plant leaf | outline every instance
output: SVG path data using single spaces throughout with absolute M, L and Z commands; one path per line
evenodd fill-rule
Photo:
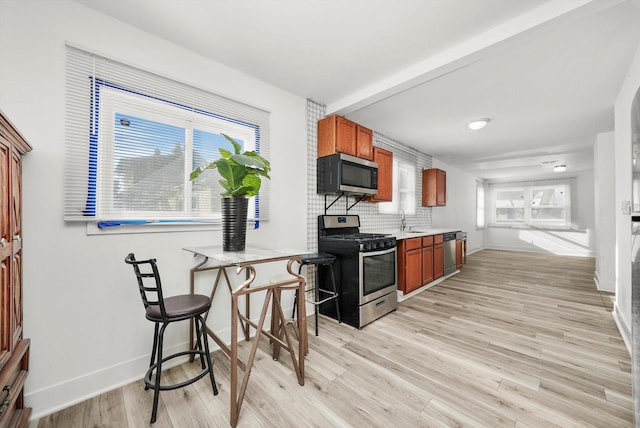
M 222 157 L 227 159 L 231 158 L 232 154 L 230 151 L 224 148 L 219 148 L 219 151 Z
M 223 133 L 221 133 L 222 136 L 233 145 L 235 152 L 235 154 L 239 154 L 241 153 L 242 145 L 235 141 L 234 139 L 227 135 Z

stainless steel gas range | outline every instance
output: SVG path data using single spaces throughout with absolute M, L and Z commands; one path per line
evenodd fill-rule
M 318 219 L 318 251 L 336 255 L 336 261 L 333 266 L 338 288 L 340 313 L 342 321 L 357 328 L 361 328 L 397 308 L 397 275 L 396 240 L 394 236 L 383 234 L 359 233 L 360 223 L 358 215 L 321 215 Z M 332 303 L 320 305 L 320 313 L 337 319 L 335 305 Z M 319 274 L 320 284 L 328 281 L 326 269 Z

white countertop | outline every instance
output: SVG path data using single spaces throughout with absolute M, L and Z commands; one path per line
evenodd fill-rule
M 404 232 L 397 230 L 384 230 L 379 232 L 394 235 L 397 240 L 401 240 L 413 238 L 418 237 L 434 235 L 441 234 L 449 232 L 454 232 L 461 231 L 461 229 L 451 228 L 421 228 L 414 231 L 405 230 Z

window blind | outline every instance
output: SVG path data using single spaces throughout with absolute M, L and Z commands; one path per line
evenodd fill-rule
M 115 60 L 66 44 L 65 192 L 64 221 L 115 221 L 125 225 L 128 220 L 190 221 L 219 219 L 219 188 L 217 171 L 208 171 L 192 183 L 188 176 L 193 168 L 218 156 L 218 147 L 227 148 L 220 133 L 228 134 L 242 144 L 245 149 L 255 150 L 269 160 L 269 112 Z M 268 219 L 269 205 L 269 180 L 263 180 L 259 195 L 254 198 L 248 219 L 256 221 Z

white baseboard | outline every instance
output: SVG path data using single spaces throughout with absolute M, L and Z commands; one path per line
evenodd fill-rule
M 625 323 L 624 319 L 621 315 L 616 304 L 614 304 L 614 308 L 612 312 L 613 317 L 615 322 L 624 342 L 626 348 L 630 356 L 631 356 L 632 343 L 631 330 L 627 324 Z

